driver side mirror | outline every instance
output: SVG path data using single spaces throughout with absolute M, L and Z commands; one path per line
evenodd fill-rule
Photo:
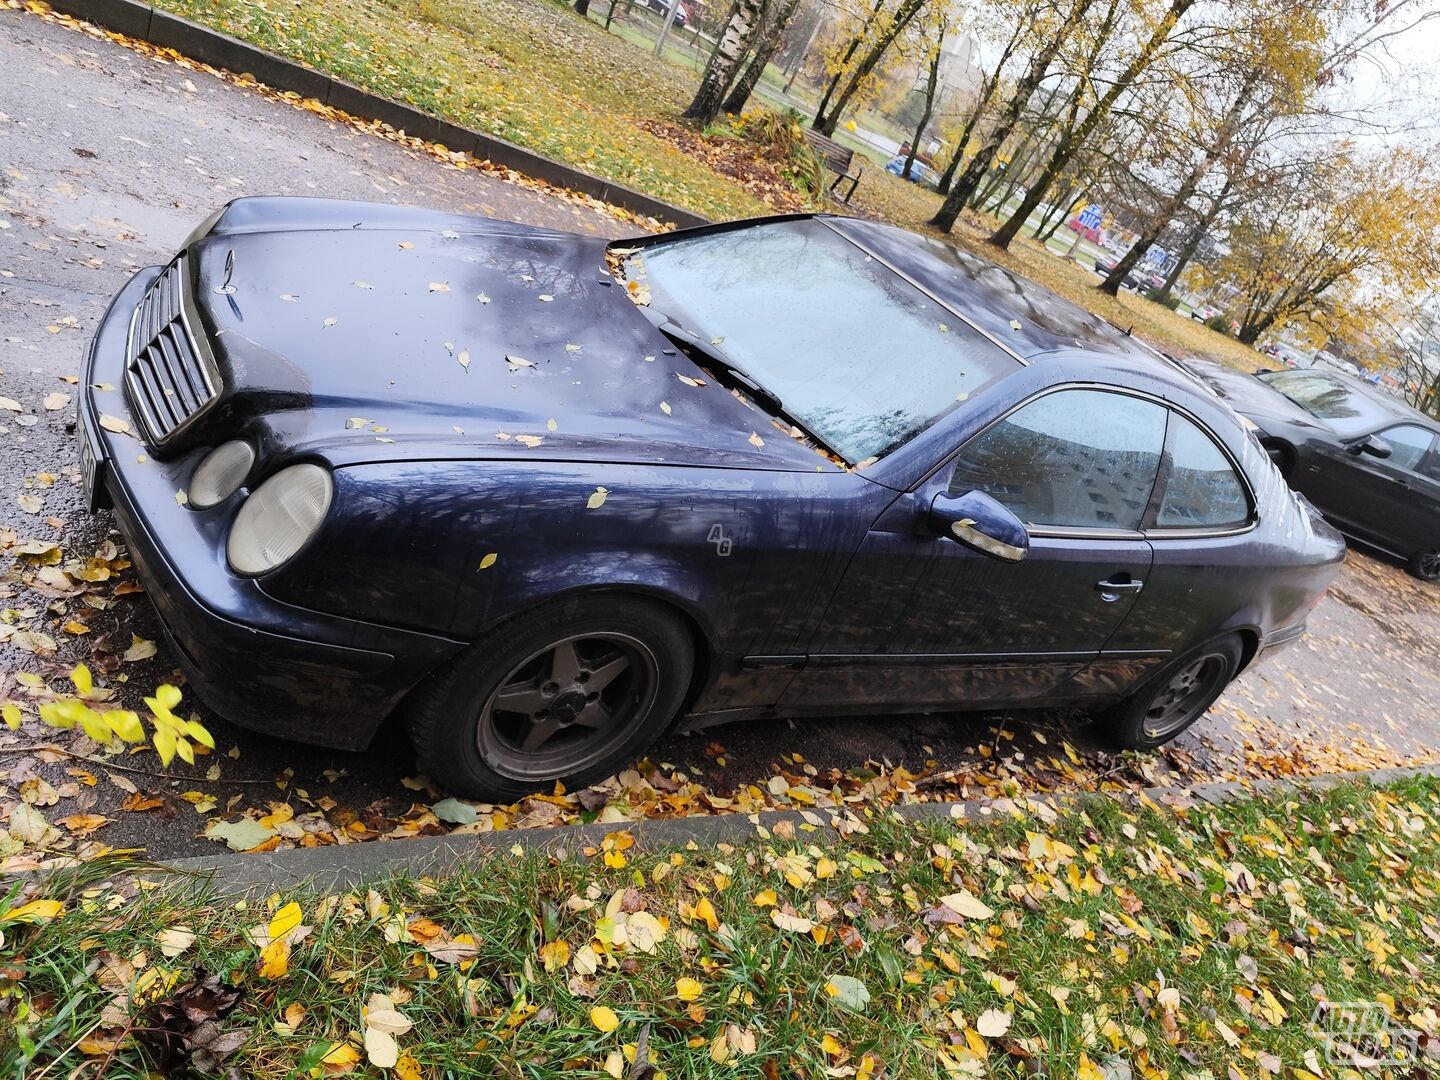
M 1391 457 L 1393 450 L 1390 444 L 1376 435 L 1372 435 L 1351 444 L 1347 448 L 1351 454 L 1368 454 L 1382 460 Z
M 989 495 L 974 490 L 959 496 L 942 493 L 934 497 L 928 515 L 930 527 L 938 534 L 946 536 L 983 553 L 1008 562 L 1020 562 L 1028 556 L 1030 537 L 1022 522 L 1008 509 Z

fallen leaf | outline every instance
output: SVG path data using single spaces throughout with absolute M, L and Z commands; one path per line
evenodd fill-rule
M 603 506 L 609 493 L 607 488 L 599 485 L 594 492 L 588 497 L 587 504 L 587 509 L 597 509 Z
M 991 1008 L 982 1013 L 977 1020 L 976 1029 L 981 1035 L 987 1038 L 995 1038 L 1005 1034 L 1011 1025 L 1012 1014 L 1003 1010 Z

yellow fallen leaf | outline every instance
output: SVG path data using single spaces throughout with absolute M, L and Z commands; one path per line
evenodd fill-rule
M 593 1026 L 602 1033 L 612 1032 L 618 1028 L 620 1023 L 618 1016 L 609 1006 L 595 1006 L 590 1010 L 589 1018 Z
M 569 944 L 562 940 L 545 943 L 539 951 L 540 957 L 546 971 L 554 972 L 569 962 L 571 952 Z
M 293 901 L 278 909 L 270 921 L 267 930 L 270 942 L 286 937 L 301 924 L 303 914 L 300 905 Z
M 370 1027 L 365 1030 L 364 1041 L 366 1055 L 370 1063 L 378 1067 L 387 1069 L 396 1065 L 399 1054 L 398 1045 L 393 1035 L 379 1028 Z
M 960 892 L 942 897 L 940 903 L 954 912 L 967 918 L 980 919 L 988 919 L 994 915 L 993 910 L 967 890 L 962 889 Z
M 589 497 L 587 501 L 587 509 L 597 509 L 604 505 L 609 492 L 608 489 L 602 486 L 598 486 L 595 490 Z
M 290 948 L 288 940 L 283 937 L 272 941 L 261 950 L 259 973 L 263 979 L 277 980 L 288 975 L 288 959 Z
M 101 414 L 99 421 L 100 426 L 104 429 L 118 434 L 133 435 L 132 428 L 126 420 L 107 414 Z
M 680 1001 L 689 1002 L 697 1000 L 703 992 L 703 986 L 698 980 L 688 977 L 682 977 L 676 980 L 676 996 Z
M 38 899 L 8 910 L 0 915 L 0 922 L 31 922 L 48 921 L 59 916 L 65 909 L 63 901 L 44 899 Z
M 489 568 L 495 564 L 498 559 L 498 553 L 491 552 L 483 556 L 479 564 L 479 570 L 484 570 Z
M 194 943 L 196 935 L 187 926 L 177 925 L 163 930 L 156 936 L 163 954 L 166 958 L 173 958 L 184 952 Z

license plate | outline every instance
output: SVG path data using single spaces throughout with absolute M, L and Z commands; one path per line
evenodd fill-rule
M 96 437 L 90 429 L 89 423 L 82 410 L 80 421 L 77 427 L 80 441 L 80 469 L 82 484 L 85 493 L 88 511 L 93 514 L 106 503 L 103 472 L 104 458 Z

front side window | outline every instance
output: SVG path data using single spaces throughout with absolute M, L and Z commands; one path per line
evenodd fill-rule
M 1379 436 L 1392 447 L 1392 453 L 1389 462 L 1408 471 L 1415 472 L 1420 471 L 1421 462 L 1435 438 L 1431 431 L 1418 425 L 1406 424 L 1389 428 L 1379 432 Z
M 1138 531 L 1156 481 L 1166 430 L 1166 410 L 1158 404 L 1117 393 L 1086 389 L 1061 390 L 1027 404 L 976 436 L 962 448 L 950 481 L 952 495 L 979 489 L 1003 504 L 1028 525 Z
M 1021 367 L 1017 360 L 821 220 L 801 220 L 744 228 L 648 245 L 624 264 L 626 281 L 643 281 L 651 291 L 649 306 L 723 353 L 743 374 L 780 400 L 795 420 L 851 464 L 880 456 L 917 434 L 974 392 Z
M 1234 528 L 1244 525 L 1249 520 L 1249 503 L 1242 483 L 1225 455 L 1211 438 L 1186 417 L 1171 412 L 1169 441 L 1170 469 L 1156 519 L 1156 527 L 1161 529 L 1190 528 L 1205 529 Z

